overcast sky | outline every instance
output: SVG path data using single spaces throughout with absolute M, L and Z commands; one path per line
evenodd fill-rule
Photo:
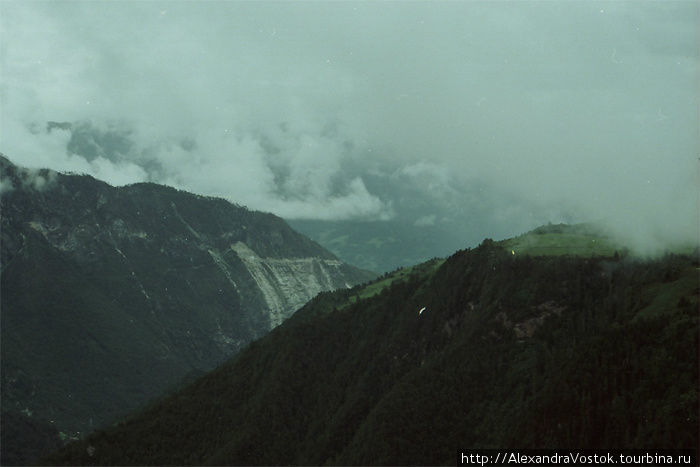
M 487 186 L 510 204 L 499 207 L 521 225 L 519 204 L 543 207 L 536 221 L 557 221 L 561 212 L 578 221 L 603 220 L 638 238 L 697 239 L 700 140 L 698 108 L 700 3 L 696 2 L 569 2 L 250 2 L 228 1 L 194 2 L 1 2 L 0 150 L 19 165 L 85 172 L 116 185 L 151 179 L 199 193 L 222 196 L 255 209 L 271 211 L 289 218 L 391 218 L 393 201 L 370 191 L 362 174 L 408 174 L 439 191 L 441 176 L 465 186 Z M 67 150 L 70 131 L 46 128 L 46 122 L 89 122 L 94 131 L 119 133 L 131 142 L 124 154 L 86 159 Z

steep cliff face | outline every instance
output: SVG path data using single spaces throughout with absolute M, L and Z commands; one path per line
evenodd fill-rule
M 320 291 L 347 287 L 369 279 L 373 274 L 345 265 L 316 243 L 290 229 L 284 221 L 270 214 L 253 212 L 220 199 L 197 196 L 163 186 L 144 184 L 115 188 L 89 177 L 20 168 L 0 156 L 1 261 L 2 313 L 2 406 L 54 422 L 62 432 L 83 432 L 123 414 L 177 383 L 188 373 L 210 369 L 251 341 L 269 331 Z
M 343 263 L 337 260 L 311 257 L 283 259 L 277 258 L 261 258 L 243 242 L 238 242 L 230 247 L 245 265 L 263 295 L 273 327 L 278 325 L 289 316 L 289 310 L 296 310 L 319 292 L 344 287 L 350 289 L 351 285 L 346 281 L 343 271 Z

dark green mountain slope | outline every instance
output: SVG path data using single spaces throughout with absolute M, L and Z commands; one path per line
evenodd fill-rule
M 682 255 L 644 262 L 618 255 L 593 257 L 516 255 L 488 239 L 474 250 L 460 251 L 444 262 L 427 263 L 408 274 L 380 279 L 388 286 L 380 291 L 373 286 L 319 295 L 282 325 L 209 374 L 120 423 L 56 453 L 47 461 L 68 464 L 393 464 L 455 464 L 464 448 L 491 447 L 629 448 L 696 447 L 698 442 L 698 261 Z
M 67 434 L 83 433 L 125 414 L 174 385 L 189 373 L 211 370 L 250 341 L 266 333 L 320 291 L 346 287 L 371 278 L 373 274 L 347 266 L 317 244 L 292 230 L 277 216 L 247 210 L 220 199 L 202 197 L 155 184 L 139 184 L 116 189 L 91 177 L 20 168 L 0 156 L 1 273 L 2 407 L 48 421 Z
M 0 453 L 0 464 L 4 466 L 17 465 L 28 465 L 42 455 L 48 455 L 63 445 L 58 432 L 54 426 L 46 421 L 38 420 L 26 414 L 3 410 L 0 416 L 0 441 L 3 447 Z

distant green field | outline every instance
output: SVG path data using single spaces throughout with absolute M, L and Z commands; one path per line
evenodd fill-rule
M 579 224 L 573 225 L 558 224 L 543 226 L 516 237 L 502 240 L 495 243 L 514 255 L 549 256 L 559 256 L 566 255 L 586 257 L 602 256 L 611 257 L 617 253 L 621 255 L 629 255 L 629 249 L 606 235 L 597 227 L 591 224 Z M 361 288 L 354 290 L 345 306 L 354 303 L 359 299 L 365 299 L 377 295 L 397 281 L 403 281 L 413 274 L 427 277 L 432 274 L 444 263 L 445 259 L 434 259 L 423 263 L 398 269 L 383 276 Z M 643 314 L 656 314 L 656 309 L 666 305 L 668 296 L 671 301 L 677 299 L 675 290 L 666 290 L 661 284 L 657 293 L 651 294 L 656 297 L 643 312 Z M 676 248 L 671 252 L 682 254 L 692 254 L 693 248 Z M 696 275 L 689 279 L 689 272 L 685 270 L 686 280 L 698 280 Z
M 535 233 L 531 232 L 526 234 L 499 242 L 505 249 L 517 254 L 527 254 L 535 256 L 556 256 L 565 254 L 579 256 L 613 256 L 616 251 L 621 252 L 625 249 L 604 236 L 579 233 Z
M 559 224 L 542 226 L 519 236 L 497 242 L 502 247 L 515 255 L 524 254 L 535 256 L 558 256 L 562 255 L 585 256 L 613 256 L 616 252 L 622 255 L 630 254 L 644 256 L 657 256 L 662 253 L 669 253 L 689 255 L 696 254 L 698 246 L 690 244 L 673 244 L 665 245 L 662 251 L 657 251 L 653 253 L 635 250 L 619 240 L 614 239 L 612 235 L 606 234 L 604 228 L 591 224 L 582 223 L 573 225 Z

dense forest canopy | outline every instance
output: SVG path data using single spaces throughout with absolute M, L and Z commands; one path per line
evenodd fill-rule
M 272 333 L 253 344 L 230 361 L 172 396 L 165 397 L 120 423 L 67 447 L 47 460 L 68 464 L 378 464 L 454 464 L 458 448 L 515 448 L 694 448 L 698 441 L 698 307 L 697 256 L 670 255 L 654 260 L 640 260 L 618 253 L 608 256 L 517 256 L 487 238 L 477 249 L 460 251 L 443 262 L 434 260 L 405 274 L 393 273 L 377 280 L 386 286 L 365 294 L 373 284 L 318 296 Z

